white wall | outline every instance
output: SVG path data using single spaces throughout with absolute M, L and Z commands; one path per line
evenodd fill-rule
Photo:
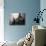
M 41 10 L 46 9 L 46 0 L 40 0 L 40 8 Z M 39 23 L 41 24 L 39 25 L 42 25 L 46 27 L 46 10 L 43 14 L 43 17 L 44 21 Z M 46 43 L 46 42 L 45 41 L 45 43 Z
M 41 11 L 44 9 L 46 9 L 46 0 L 40 0 L 40 7 Z M 45 21 L 39 23 L 42 24 L 40 25 L 46 26 L 46 11 L 44 11 L 43 14 L 43 20 Z
M 0 42 L 4 41 L 4 11 L 3 4 L 4 6 L 3 1 L 4 0 L 0 0 Z

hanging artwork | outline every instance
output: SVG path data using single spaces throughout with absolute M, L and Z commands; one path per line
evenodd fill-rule
M 25 25 L 25 13 L 20 14 L 22 13 L 12 13 L 10 14 L 9 23 L 11 25 Z

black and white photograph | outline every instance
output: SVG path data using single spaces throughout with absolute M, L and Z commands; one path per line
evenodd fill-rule
M 9 23 L 11 25 L 25 25 L 25 14 L 22 15 L 21 13 L 11 13 L 10 17 L 9 20 L 10 18 Z

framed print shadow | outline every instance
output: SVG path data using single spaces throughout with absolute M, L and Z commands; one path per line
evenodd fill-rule
M 9 19 L 9 24 L 12 25 L 25 25 L 25 13 L 11 13 Z

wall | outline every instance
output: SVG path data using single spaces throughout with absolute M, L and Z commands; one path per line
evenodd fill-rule
M 40 0 L 40 8 L 41 10 L 46 9 L 46 0 Z M 44 20 L 43 22 L 41 20 L 40 25 L 45 26 L 46 27 L 46 10 L 43 14 L 42 16 Z M 46 41 L 46 40 L 45 41 Z M 46 42 L 45 43 L 46 43 Z
M 25 36 L 29 31 L 31 31 L 33 21 L 34 17 L 38 16 L 36 14 L 34 14 L 40 10 L 40 0 L 4 0 L 4 36 L 5 40 L 10 41 L 17 41 L 21 38 Z M 22 12 L 26 13 L 26 24 L 22 26 L 17 26 L 19 25 L 14 26 L 10 26 L 9 23 L 9 14 L 13 12 L 21 12 L 22 14 Z
M 46 9 L 46 0 L 41 0 L 40 3 L 40 7 L 41 11 L 44 9 Z M 40 25 L 46 26 L 46 11 L 44 11 L 42 16 L 43 18 L 43 23 L 41 20 Z
M 3 42 L 4 40 L 4 11 L 3 4 L 3 0 L 0 0 L 0 42 Z

